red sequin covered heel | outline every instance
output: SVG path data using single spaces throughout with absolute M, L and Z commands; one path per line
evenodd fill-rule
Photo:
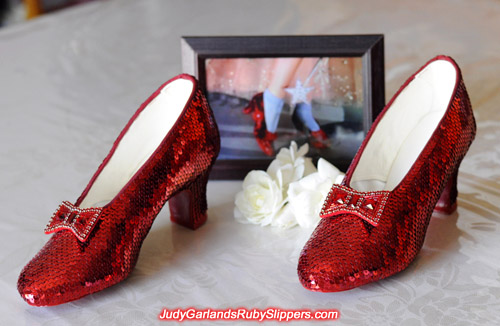
M 430 61 L 406 81 L 377 118 L 367 135 L 340 185 L 333 185 L 325 201 L 320 215 L 322 219 L 306 244 L 299 259 L 298 268 L 299 279 L 304 287 L 312 291 L 331 292 L 347 290 L 388 277 L 406 268 L 414 259 L 423 245 L 425 235 L 433 210 L 450 213 L 455 209 L 457 193 L 456 181 L 459 166 L 474 138 L 476 129 L 473 113 L 460 70 L 455 62 L 447 56 L 438 56 Z
M 209 173 L 208 172 L 201 175 L 177 194 L 175 195 L 168 201 L 171 215 L 171 221 L 194 230 L 204 224 L 207 218 L 206 212 L 207 208 L 206 191 Z
M 120 134 L 109 153 L 81 195 L 75 203 L 64 201 L 53 215 L 44 233 L 53 235 L 41 250 L 23 269 L 18 279 L 18 289 L 23 299 L 33 306 L 51 306 L 75 300 L 113 285 L 125 279 L 135 266 L 142 243 L 150 229 L 155 218 L 169 198 L 172 220 L 182 225 L 195 229 L 206 221 L 206 187 L 208 175 L 220 149 L 220 137 L 213 114 L 195 79 L 188 75 L 180 75 L 163 84 L 137 111 Z

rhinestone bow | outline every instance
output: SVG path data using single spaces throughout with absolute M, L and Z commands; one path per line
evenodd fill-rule
M 342 185 L 334 184 L 331 189 L 327 197 L 320 213 L 321 218 L 331 217 L 337 215 L 345 213 L 350 213 L 358 216 L 374 226 L 377 226 L 383 212 L 386 203 L 390 193 L 389 191 L 364 192 L 360 192 L 348 187 Z
M 64 201 L 58 208 L 52 217 L 45 229 L 46 234 L 54 233 L 62 229 L 70 230 L 81 242 L 85 242 L 96 223 L 103 208 L 87 208 L 83 209 L 75 206 L 68 201 Z

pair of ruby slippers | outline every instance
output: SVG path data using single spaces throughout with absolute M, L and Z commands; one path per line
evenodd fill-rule
M 265 120 L 263 93 L 262 92 L 254 95 L 247 105 L 243 109 L 243 114 L 249 114 L 254 121 L 255 124 L 253 134 L 258 145 L 262 152 L 268 156 L 275 156 L 274 142 L 277 138 L 277 133 L 268 131 Z M 309 133 L 311 145 L 316 148 L 321 149 L 328 148 L 327 144 L 329 140 L 325 132 L 321 129 L 314 131 L 308 130 L 306 126 L 301 122 L 294 112 L 292 120 L 296 128 L 304 132 Z
M 458 168 L 475 135 L 475 121 L 459 68 L 450 57 L 438 56 L 430 61 L 405 83 L 377 118 L 347 172 L 341 185 L 334 185 L 326 199 L 321 215 L 322 219 L 302 251 L 298 266 L 299 279 L 307 289 L 326 292 L 346 290 L 387 277 L 406 268 L 419 252 L 433 210 L 449 213 L 455 210 L 457 193 L 456 182 Z M 109 153 L 76 203 L 63 202 L 49 222 L 45 233 L 54 233 L 49 241 L 21 272 L 18 283 L 18 291 L 29 304 L 38 306 L 62 304 L 101 290 L 125 279 L 134 267 L 143 241 L 160 209 L 169 200 L 172 221 L 195 229 L 206 221 L 206 186 L 208 175 L 219 151 L 220 139 L 213 115 L 195 79 L 186 75 L 181 75 L 164 84 L 142 105 L 123 130 Z

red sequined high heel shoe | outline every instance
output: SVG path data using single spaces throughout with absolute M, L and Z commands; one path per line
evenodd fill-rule
M 341 185 L 334 185 L 326 198 L 321 214 L 322 219 L 302 251 L 298 265 L 298 273 L 302 285 L 309 290 L 325 292 L 343 291 L 385 278 L 404 269 L 413 261 L 423 244 L 426 231 L 433 210 L 450 213 L 456 206 L 456 181 L 458 168 L 474 138 L 476 127 L 470 103 L 459 68 L 450 57 L 439 56 L 431 60 L 405 83 L 388 104 L 376 120 L 350 166 Z
M 309 134 L 309 142 L 312 147 L 319 149 L 327 149 L 330 145 L 330 140 L 324 130 L 320 129 L 316 131 L 309 130 L 305 124 L 301 121 L 297 114 L 297 110 L 294 110 L 292 117 L 292 122 L 296 129 L 304 133 Z
M 326 133 L 321 129 L 317 130 L 319 131 L 310 131 L 311 139 L 310 141 L 312 146 L 319 149 L 323 149 L 328 148 L 329 144 L 329 139 Z
M 252 118 L 255 123 L 254 132 L 253 132 L 258 145 L 263 152 L 268 156 L 274 156 L 275 152 L 273 146 L 273 141 L 277 138 L 277 134 L 268 131 L 266 127 L 264 110 L 263 103 L 263 93 L 258 93 L 252 98 L 248 104 L 243 110 L 243 114 L 251 114 Z
M 75 204 L 66 201 L 61 204 L 52 217 L 45 231 L 53 235 L 39 252 L 23 269 L 18 280 L 18 290 L 25 301 L 34 306 L 51 306 L 74 300 L 116 284 L 127 277 L 136 264 L 140 248 L 155 218 L 168 199 L 172 221 L 193 229 L 202 225 L 206 219 L 206 187 L 208 175 L 219 151 L 220 145 L 219 133 L 212 113 L 195 79 L 188 75 L 180 75 L 163 84 L 137 111 L 122 131 L 109 153 Z

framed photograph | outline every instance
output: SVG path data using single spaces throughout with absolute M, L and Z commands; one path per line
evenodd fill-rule
M 318 36 L 254 36 L 232 37 L 181 37 L 183 71 L 198 78 L 213 111 L 221 134 L 221 151 L 211 175 L 212 179 L 242 179 L 250 170 L 266 168 L 282 147 L 289 147 L 293 140 L 300 146 L 309 143 L 309 155 L 315 159 L 323 157 L 343 171 L 347 169 L 372 123 L 385 104 L 384 71 L 384 52 L 383 35 L 322 35 Z

